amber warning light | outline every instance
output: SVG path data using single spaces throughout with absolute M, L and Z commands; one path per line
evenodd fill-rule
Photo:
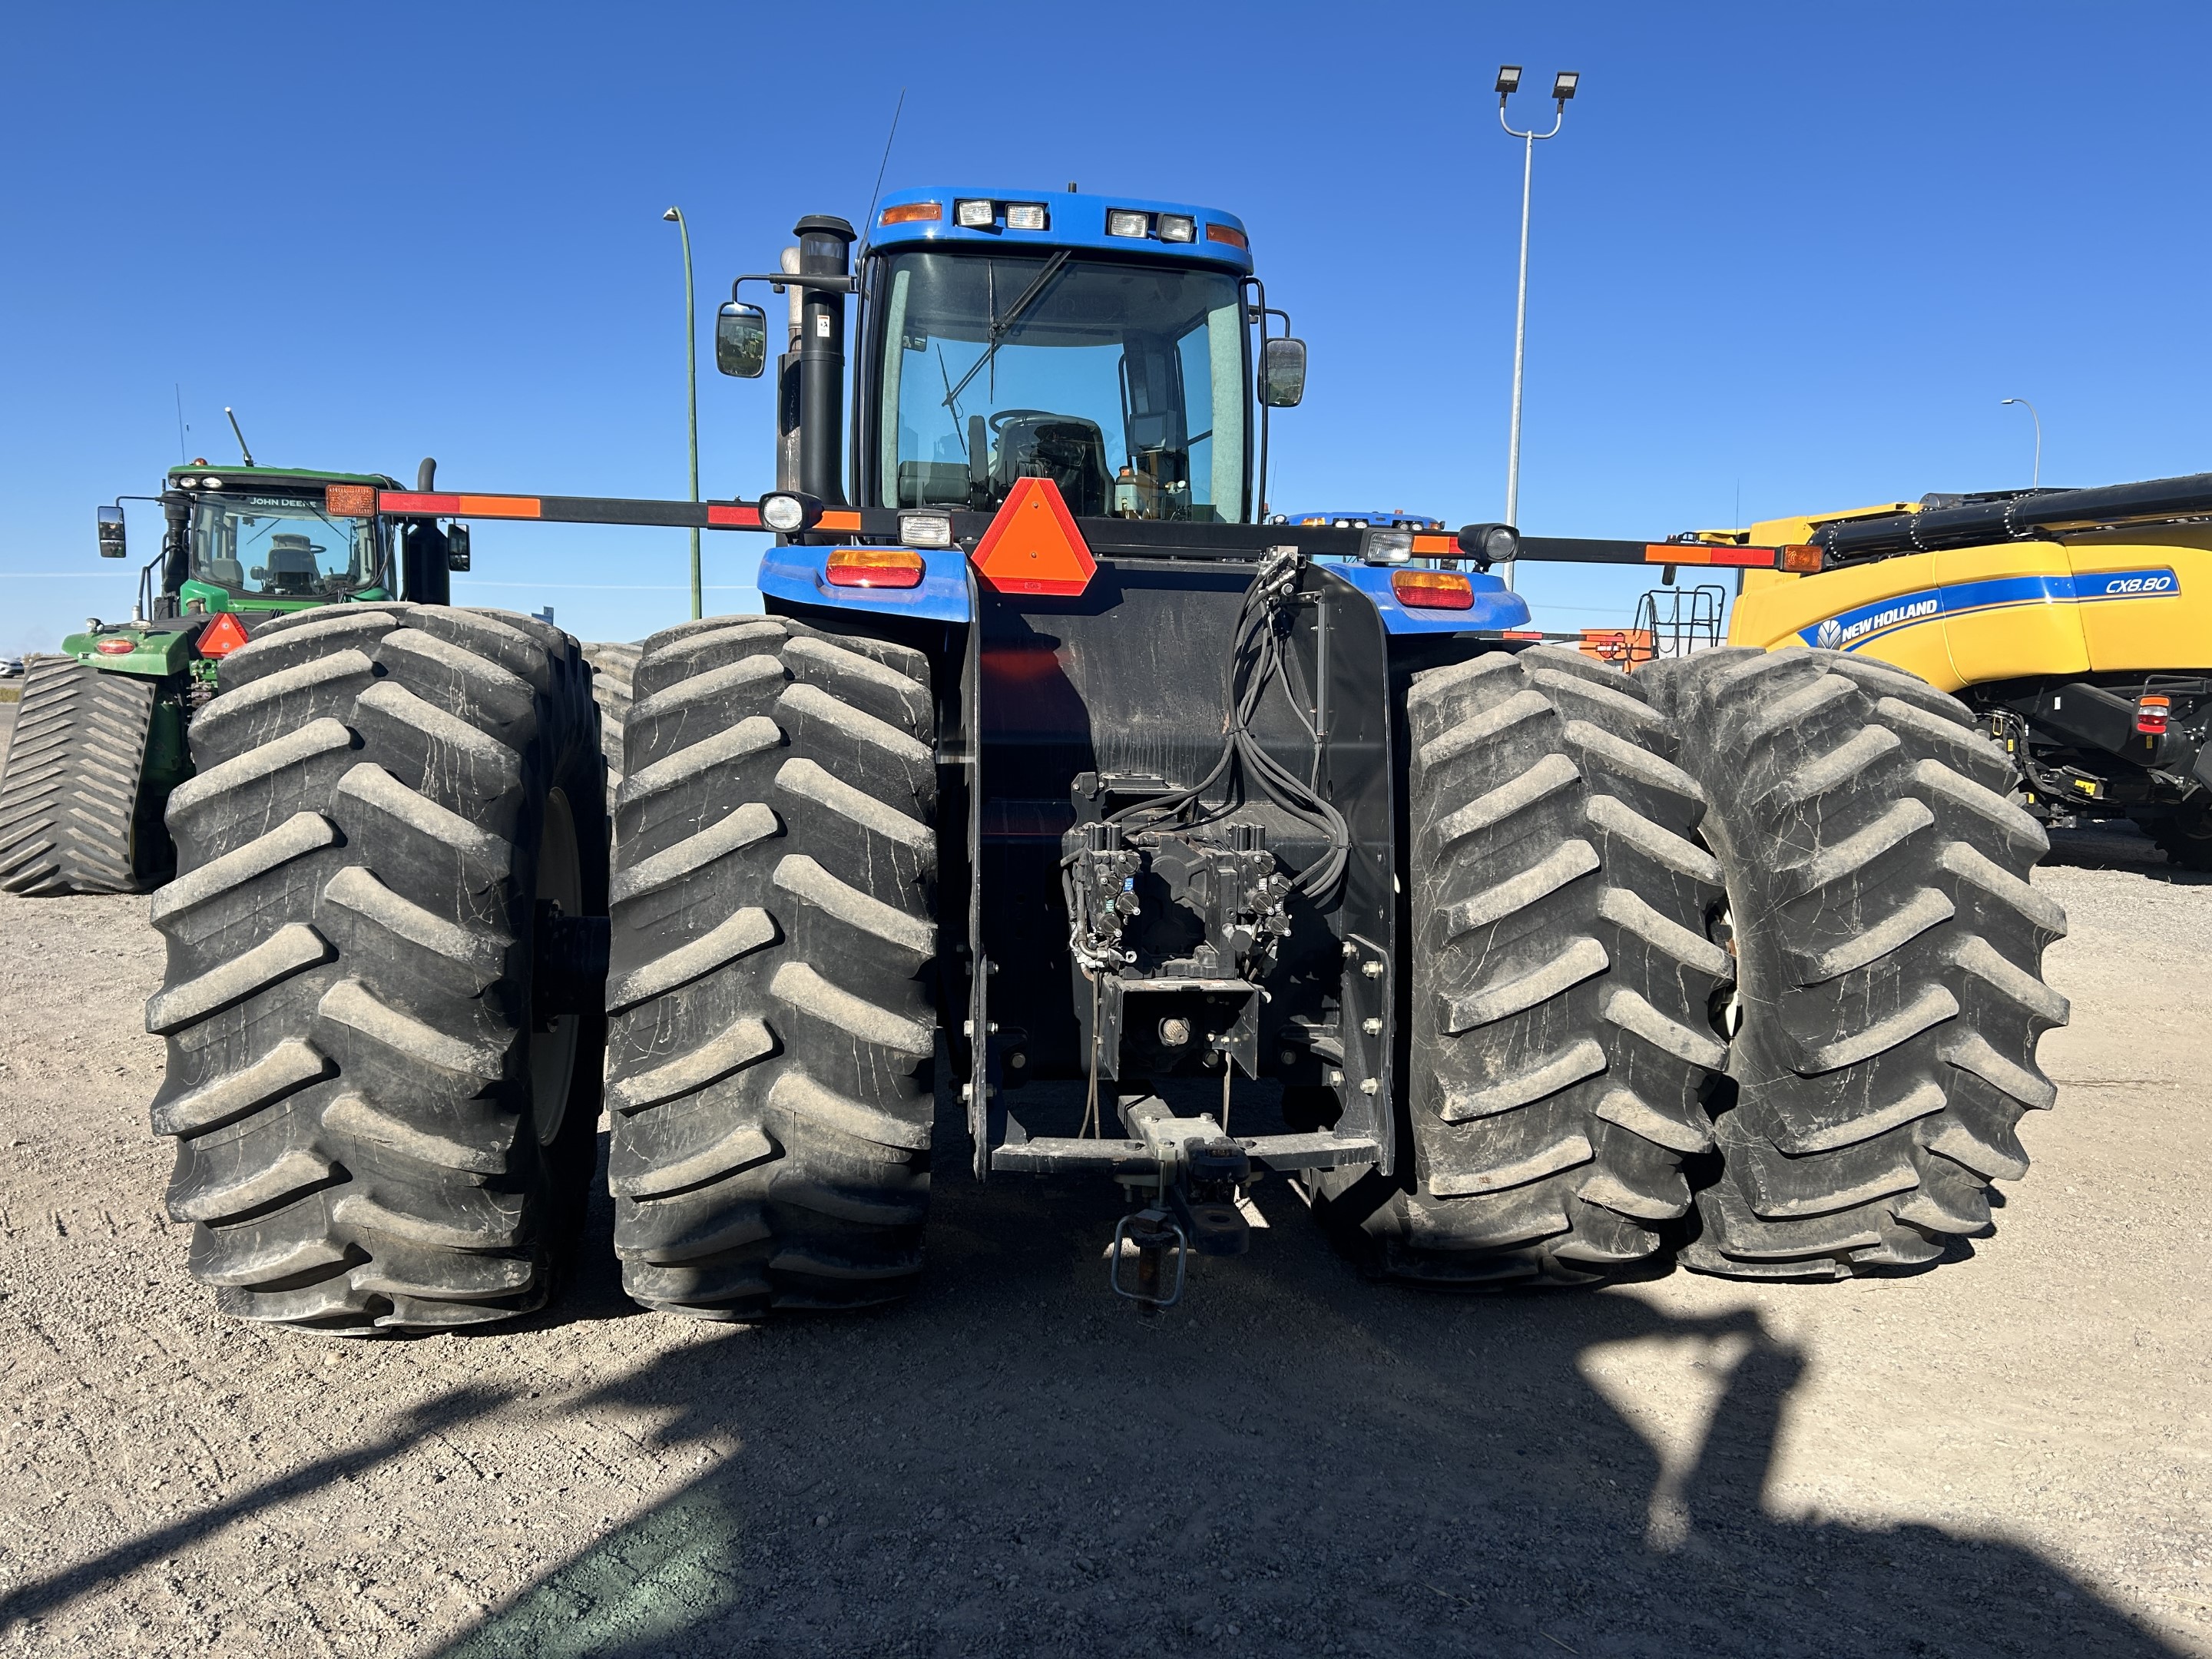
M 1391 574 L 1392 592 L 1401 605 L 1410 607 L 1462 611 L 1473 608 L 1473 590 L 1468 577 L 1458 572 L 1429 569 L 1400 569 Z
M 921 584 L 924 570 L 922 556 L 913 550 L 878 547 L 856 547 L 832 549 L 826 562 L 826 577 L 830 586 L 882 589 L 910 589 Z

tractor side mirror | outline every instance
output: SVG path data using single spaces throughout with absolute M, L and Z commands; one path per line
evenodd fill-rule
M 471 568 L 470 529 L 466 525 L 450 524 L 446 532 L 447 570 L 453 572 L 468 572 Z
M 1267 407 L 1292 407 L 1302 402 L 1306 376 L 1307 349 L 1304 340 L 1288 336 L 1266 339 L 1261 350 L 1260 401 Z
M 757 378 L 763 373 L 767 357 L 767 330 L 765 314 L 760 307 L 731 301 L 720 307 L 716 322 L 715 345 L 716 367 L 723 374 L 743 378 Z
M 103 558 L 121 559 L 126 557 L 126 538 L 124 512 L 120 506 L 101 506 L 97 508 L 97 534 L 99 556 Z

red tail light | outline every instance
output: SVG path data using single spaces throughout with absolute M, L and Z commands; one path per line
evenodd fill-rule
M 1401 569 L 1392 574 L 1393 593 L 1401 605 L 1413 607 L 1462 611 L 1473 608 L 1473 592 L 1468 578 L 1460 572 L 1432 569 Z
M 137 648 L 137 641 L 132 638 L 118 636 L 103 639 L 98 641 L 94 648 L 99 653 L 112 655 L 129 654 Z
M 221 658 L 248 643 L 248 635 L 234 612 L 221 612 L 198 636 L 198 649 L 203 657 Z
M 909 589 L 920 585 L 924 573 L 924 561 L 919 553 L 909 549 L 872 547 L 832 549 L 826 562 L 826 579 L 833 586 L 867 588 Z
M 2164 696 L 2145 696 L 2139 698 L 2135 721 L 2135 731 L 2139 734 L 2148 736 L 2161 736 L 2166 732 L 2170 714 L 2170 698 Z

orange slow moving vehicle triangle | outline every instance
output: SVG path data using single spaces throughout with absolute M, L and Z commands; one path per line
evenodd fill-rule
M 1024 477 L 1015 481 L 1009 495 L 971 556 L 979 574 L 1001 593 L 1080 596 L 1095 572 L 1096 563 L 1053 480 Z

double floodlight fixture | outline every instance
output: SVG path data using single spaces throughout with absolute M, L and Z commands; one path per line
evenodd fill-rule
M 1523 70 L 1520 65 L 1504 65 L 1500 67 L 1493 87 L 1502 101 L 1519 89 Z M 1579 73 L 1575 71 L 1560 71 L 1555 75 L 1550 95 L 1561 106 L 1575 96 L 1578 87 Z

